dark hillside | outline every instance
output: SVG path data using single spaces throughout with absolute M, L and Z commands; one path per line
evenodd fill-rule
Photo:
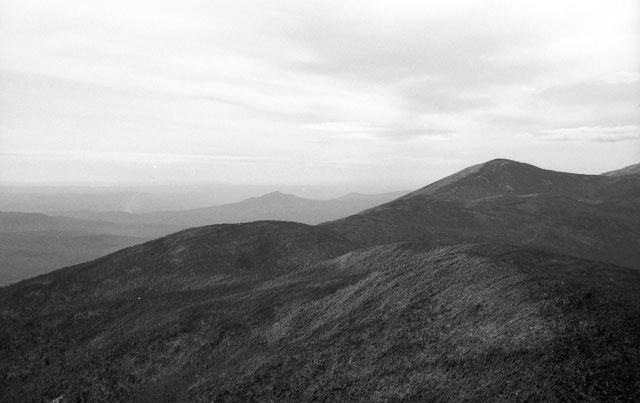
M 602 186 L 608 183 L 611 179 L 598 175 L 583 175 L 560 172 L 542 169 L 532 165 L 504 159 L 497 159 L 485 163 L 473 166 L 406 195 L 404 198 L 425 197 L 447 200 L 467 201 L 496 196 L 506 195 L 553 194 L 579 199 L 591 197 Z
M 246 275 L 219 281 L 199 270 L 202 282 L 148 288 L 141 294 L 117 291 L 127 284 L 111 283 L 112 294 L 95 292 L 108 281 L 87 285 L 64 278 L 72 271 L 96 274 L 113 256 L 94 263 L 96 268 L 82 265 L 0 290 L 0 402 L 42 402 L 64 395 L 62 402 L 89 401 L 177 402 L 268 401 L 293 402 L 316 401 L 478 401 L 637 401 L 640 397 L 640 320 L 640 271 L 512 247 L 481 245 L 430 249 L 414 244 L 382 246 L 347 254 L 261 281 Z M 119 254 L 117 267 L 137 267 L 142 256 L 132 248 Z M 36 302 L 52 289 L 56 292 L 45 297 L 53 304 Z M 177 238 L 162 240 L 169 247 Z M 163 259 L 175 258 L 169 251 Z
M 216 225 L 185 230 L 156 240 L 130 247 L 87 263 L 66 268 L 19 283 L 6 290 L 5 296 L 18 296 L 21 302 L 16 308 L 20 310 L 61 301 L 65 303 L 75 301 L 100 300 L 123 297 L 132 298 L 143 297 L 149 293 L 170 290 L 174 292 L 179 290 L 190 291 L 205 287 L 208 283 L 217 284 L 244 278 L 254 281 L 263 281 L 321 260 L 339 255 L 355 248 L 349 242 L 324 229 L 297 223 L 264 221 L 245 224 Z
M 631 165 L 618 170 L 616 170 L 604 173 L 601 175 L 610 176 L 616 176 L 635 175 L 640 174 L 640 163 L 632 165 Z
M 495 242 L 527 246 L 558 253 L 564 253 L 640 269 L 640 176 L 632 175 L 617 177 L 572 174 L 546 170 L 527 164 L 500 159 L 473 166 L 400 198 L 357 214 L 322 225 L 361 245 L 374 245 L 397 242 L 426 242 L 432 244 L 451 244 L 475 242 Z
M 349 217 L 323 225 L 356 243 L 363 245 L 374 245 L 397 242 L 424 242 L 436 245 L 448 245 L 460 243 L 493 242 L 527 246 L 636 268 L 640 268 L 640 216 L 632 211 L 624 211 L 554 195 L 532 195 L 528 196 L 503 196 L 478 200 L 466 203 L 418 197 L 403 198 Z

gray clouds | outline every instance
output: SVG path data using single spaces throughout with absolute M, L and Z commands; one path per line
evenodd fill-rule
M 38 170 L 38 161 L 66 153 L 93 166 L 99 177 L 119 182 L 126 171 L 137 180 L 278 182 L 375 181 L 380 177 L 403 177 L 402 187 L 417 186 L 469 164 L 499 156 L 570 170 L 605 171 L 640 159 L 638 144 L 640 72 L 638 54 L 638 7 L 635 1 L 447 1 L 427 2 L 343 1 L 209 2 L 199 0 L 113 3 L 75 0 L 49 1 L 0 0 L 0 149 L 0 181 L 42 180 L 89 180 L 72 163 L 56 165 L 51 158 Z M 148 172 L 154 154 L 167 171 L 157 179 Z M 604 142 L 619 157 L 609 160 L 599 158 Z M 122 168 L 110 169 L 105 153 L 110 153 Z

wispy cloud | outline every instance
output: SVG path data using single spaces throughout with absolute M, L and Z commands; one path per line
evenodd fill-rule
M 605 142 L 616 142 L 632 140 L 640 140 L 640 126 L 626 125 L 628 126 L 604 127 L 583 127 L 565 128 L 549 130 L 544 130 L 540 133 L 543 139 L 553 141 L 563 141 L 582 142 L 586 141 Z

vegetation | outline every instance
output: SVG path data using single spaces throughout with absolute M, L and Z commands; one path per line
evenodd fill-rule
M 63 395 L 67 401 L 396 401 L 635 401 L 640 400 L 640 321 L 640 275 L 638 271 L 529 250 L 487 245 L 430 248 L 423 245 L 397 244 L 352 252 L 287 274 L 261 279 L 251 275 L 230 279 L 222 277 L 196 289 L 181 287 L 171 291 L 134 289 L 127 293 L 96 298 L 97 284 L 81 283 L 67 289 L 54 274 L 48 288 L 34 282 L 18 284 L 20 298 L 3 296 L 1 343 L 2 402 L 37 402 Z M 53 304 L 31 303 L 44 298 Z
M 637 183 L 631 175 L 609 178 L 586 194 L 507 193 L 470 200 L 451 200 L 419 194 L 394 201 L 343 220 L 317 226 L 271 221 L 194 228 L 126 249 L 87 263 L 73 266 L 0 289 L 0 402 L 96 402 L 300 402 L 304 401 L 439 402 L 640 402 L 640 266 L 636 187 L 619 188 L 619 183 Z M 457 176 L 462 178 L 494 172 L 481 167 Z M 492 181 L 489 175 L 473 182 Z

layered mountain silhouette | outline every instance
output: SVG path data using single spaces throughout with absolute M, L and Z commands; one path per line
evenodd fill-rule
M 193 228 L 0 289 L 0 402 L 31 401 L 129 401 L 141 402 L 204 401 L 640 401 L 640 270 L 639 175 L 580 175 L 549 171 L 509 160 L 494 160 L 465 170 L 405 196 L 345 218 L 315 226 L 291 222 L 264 221 Z
M 279 192 L 273 192 L 265 195 L 230 204 L 182 211 L 168 211 L 140 214 L 117 212 L 81 211 L 57 213 L 62 215 L 54 216 L 38 213 L 0 212 L 0 285 L 34 276 L 59 268 L 88 261 L 123 248 L 188 228 L 211 224 L 246 222 L 260 220 L 281 220 L 315 224 L 347 216 L 396 198 L 407 192 L 398 192 L 379 194 L 361 194 L 353 193 L 336 199 L 318 200 L 303 198 Z
M 336 199 L 322 200 L 310 199 L 275 191 L 259 197 L 250 198 L 240 202 L 182 211 L 165 211 L 137 214 L 118 212 L 64 212 L 59 214 L 75 218 L 106 221 L 125 224 L 168 225 L 182 229 L 198 226 L 222 223 L 236 223 L 263 220 L 277 220 L 292 221 L 310 224 L 316 224 L 344 217 L 397 198 L 408 192 L 396 192 L 377 194 L 366 194 L 352 193 Z

